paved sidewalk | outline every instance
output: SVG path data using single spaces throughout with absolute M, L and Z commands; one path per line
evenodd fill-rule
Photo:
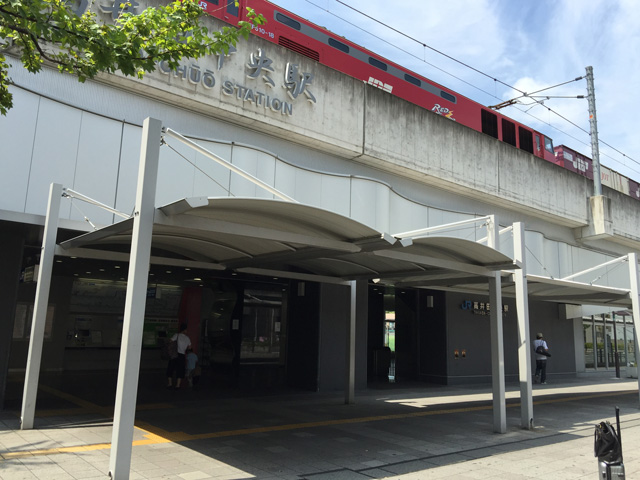
M 604 378 L 575 380 L 563 385 L 536 385 L 534 401 L 535 430 L 521 430 L 516 388 L 508 388 L 508 433 L 493 434 L 490 388 L 469 388 L 420 386 L 371 389 L 356 394 L 356 405 L 343 405 L 343 395 L 309 394 L 302 393 L 256 397 L 215 397 L 205 390 L 145 392 L 142 396 L 155 402 L 139 403 L 132 458 L 131 479 L 278 479 L 301 480 L 428 479 L 597 479 L 597 460 L 593 455 L 593 425 L 608 418 L 613 424 L 616 404 L 621 408 L 623 451 L 627 479 L 640 478 L 640 416 L 637 380 Z M 37 479 L 47 480 L 108 478 L 111 432 L 108 402 L 102 405 L 49 388 L 44 398 L 57 399 L 56 410 L 37 410 L 36 430 L 19 431 L 18 411 L 0 411 L 0 480 Z

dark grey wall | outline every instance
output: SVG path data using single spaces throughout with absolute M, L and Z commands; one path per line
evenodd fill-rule
M 346 286 L 326 284 L 321 284 L 320 289 L 320 334 L 319 375 L 318 390 L 323 391 L 332 391 L 343 390 L 346 386 L 347 344 L 347 338 L 350 310 L 350 288 Z M 356 372 L 355 385 L 357 389 L 366 388 L 367 380 L 367 341 L 368 319 L 368 297 L 366 280 L 357 283 L 356 359 Z
M 44 339 L 41 367 L 41 371 L 62 371 L 64 367 L 64 357 L 71 293 L 73 278 L 53 276 L 49 296 L 49 305 L 55 306 L 51 338 Z M 25 370 L 29 345 L 29 339 L 13 340 L 9 368 L 17 370 Z M 19 284 L 18 302 L 34 303 L 37 284 L 35 282 L 26 284 Z
M 491 381 L 491 349 L 489 315 L 478 315 L 461 307 L 464 301 L 487 303 L 489 297 L 451 293 L 447 297 L 447 383 L 452 384 L 475 383 L 487 383 Z M 560 320 L 558 304 L 544 302 L 529 302 L 530 318 L 530 339 L 534 339 L 537 332 L 543 332 L 549 344 L 552 356 L 549 360 L 547 370 L 549 378 L 572 377 L 576 375 L 573 324 L 572 320 Z M 503 305 L 507 305 L 508 311 L 503 316 L 503 330 L 505 373 L 507 381 L 517 381 L 518 374 L 517 339 L 517 322 L 515 300 L 510 298 L 503 299 Z M 532 366 L 535 367 L 532 348 Z M 456 349 L 460 355 L 455 359 Z M 461 356 L 464 349 L 466 356 Z
M 3 248 L 0 252 L 0 288 L 2 292 L 0 298 L 0 409 L 4 408 L 5 391 L 10 358 L 15 312 L 16 301 L 18 290 L 18 281 L 21 269 L 23 244 L 23 228 L 16 224 L 3 223 L 0 232 L 0 244 Z

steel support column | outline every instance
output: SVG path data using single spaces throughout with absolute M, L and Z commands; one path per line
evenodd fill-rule
M 636 340 L 640 329 L 640 301 L 639 294 L 640 284 L 638 274 L 638 257 L 637 253 L 630 253 L 628 256 L 630 283 L 630 293 L 632 305 L 633 321 Z M 639 394 L 640 396 L 640 375 L 638 375 L 638 380 Z M 636 365 L 638 365 L 638 355 L 636 349 Z
M 50 191 L 45 223 L 44 236 L 40 259 L 31 331 L 25 377 L 21 415 L 21 429 L 32 429 L 34 425 L 35 410 L 42 354 L 43 342 L 54 257 L 61 200 L 62 196 L 62 185 L 53 183 L 50 186 Z
M 109 470 L 110 478 L 117 480 L 124 480 L 129 478 L 140 362 L 151 246 L 155 206 L 155 198 L 162 124 L 159 120 L 148 118 L 144 122 L 143 127 L 131 249 L 119 367 Z
M 489 279 L 490 311 L 491 349 L 492 371 L 493 407 L 493 415 L 494 431 L 498 433 L 506 433 L 506 405 L 505 382 L 504 359 L 503 330 L 501 284 L 501 279 L 500 272 L 496 272 Z
M 524 224 L 516 221 L 513 225 L 514 255 L 514 260 L 520 265 L 520 269 L 515 270 L 514 274 L 516 297 L 517 323 L 518 333 L 518 354 L 521 414 L 521 427 L 529 430 L 534 426 L 532 393 L 531 348 L 529 320 L 528 289 L 526 274 L 525 235 Z
M 355 281 L 349 281 L 350 295 L 350 314 L 349 323 L 347 331 L 347 354 L 346 358 L 347 362 L 346 369 L 345 404 L 354 404 L 355 388 L 355 367 L 356 345 L 356 318 L 357 282 Z

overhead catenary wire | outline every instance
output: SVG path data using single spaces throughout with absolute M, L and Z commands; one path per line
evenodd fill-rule
M 338 3 L 398 34 L 401 35 L 427 49 L 427 48 L 477 73 L 518 92 L 526 96 L 526 92 L 504 82 L 435 48 L 411 36 L 406 34 L 384 22 L 375 18 L 348 4 L 341 0 L 334 0 Z M 499 99 L 496 95 L 491 93 L 440 68 L 384 39 L 345 19 L 310 0 L 304 0 L 308 3 L 352 26 L 395 48 L 464 83 L 492 97 Z M 542 123 L 548 124 L 551 128 L 588 147 L 590 144 L 572 135 L 567 133 L 548 122 L 542 120 L 529 112 L 530 108 L 526 110 L 518 109 L 521 112 Z M 536 102 L 544 107 L 550 112 L 584 132 L 590 134 L 586 130 L 576 124 L 543 103 L 543 100 Z M 639 166 L 639 162 L 601 139 L 598 142 L 605 145 L 617 153 Z M 602 154 L 614 161 L 620 161 L 605 153 Z M 637 173 L 640 173 L 632 168 L 625 164 L 629 168 Z

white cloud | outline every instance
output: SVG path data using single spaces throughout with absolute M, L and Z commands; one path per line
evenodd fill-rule
M 636 0 L 540 0 L 533 2 L 506 0 L 460 0 L 444 2 L 433 0 L 408 0 L 404 2 L 391 2 L 380 0 L 344 0 L 351 6 L 497 79 L 528 92 L 570 80 L 585 74 L 585 67 L 593 65 L 600 138 L 640 163 L 640 140 L 636 111 L 640 105 L 640 62 L 636 59 L 640 48 L 640 7 Z M 518 93 L 484 76 L 429 50 L 373 21 L 369 20 L 334 0 L 274 0 L 284 7 L 466 96 L 486 105 L 498 103 L 494 95 L 504 99 L 516 97 Z M 590 156 L 590 136 L 539 106 L 529 110 L 538 120 L 511 107 L 502 112 L 551 136 L 555 140 Z M 548 99 L 545 104 L 585 130 L 589 129 L 587 101 L 572 99 Z M 640 180 L 640 167 L 603 145 L 602 150 L 615 158 L 603 157 L 601 162 L 622 173 Z M 580 81 L 549 91 L 550 96 L 573 96 L 586 93 L 586 81 Z M 404 53 L 373 37 L 380 37 L 409 51 Z M 427 64 L 424 60 L 462 79 L 456 79 Z M 365 31 L 337 19 L 335 15 L 345 18 Z M 623 161 L 632 166 L 635 172 L 625 168 Z

